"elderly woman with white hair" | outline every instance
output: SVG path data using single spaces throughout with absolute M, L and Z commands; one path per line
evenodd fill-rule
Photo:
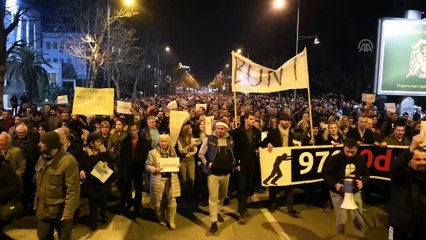
M 176 228 L 175 221 L 177 206 L 176 197 L 180 197 L 181 193 L 180 184 L 177 172 L 162 172 L 160 165 L 160 158 L 166 158 L 177 157 L 175 150 L 170 144 L 170 139 L 169 135 L 162 134 L 159 138 L 159 143 L 155 148 L 149 151 L 145 166 L 147 172 L 151 173 L 150 182 L 151 205 L 154 209 L 157 217 L 161 225 L 166 226 L 164 207 L 162 206 L 163 198 L 163 194 L 167 199 L 167 214 L 169 226 L 172 230 Z
M 14 147 L 12 144 L 12 137 L 6 132 L 2 132 L 0 135 L 0 155 L 4 156 L 6 160 L 10 163 L 10 165 L 19 177 L 21 180 L 26 168 L 26 161 L 24 158 L 22 151 L 19 147 Z

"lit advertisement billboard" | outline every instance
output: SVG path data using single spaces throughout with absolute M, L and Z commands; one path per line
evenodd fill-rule
M 375 88 L 377 94 L 386 95 L 415 96 L 426 96 L 426 21 L 419 20 L 399 19 L 384 18 L 379 21 L 378 46 L 376 68 L 376 75 Z

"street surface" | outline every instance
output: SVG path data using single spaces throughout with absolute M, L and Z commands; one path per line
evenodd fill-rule
M 303 194 L 296 194 L 296 209 L 301 212 L 299 218 L 294 218 L 287 214 L 285 206 L 281 206 L 279 210 L 271 214 L 267 209 L 267 201 L 268 196 L 266 192 L 261 194 L 257 193 L 251 199 L 249 206 L 250 217 L 245 225 L 239 225 L 238 220 L 238 215 L 236 211 L 237 200 L 233 198 L 230 205 L 224 206 L 224 223 L 219 223 L 219 231 L 213 236 L 209 235 L 210 222 L 208 212 L 208 206 L 199 206 L 189 201 L 178 200 L 179 209 L 176 218 L 176 230 L 171 230 L 157 223 L 153 210 L 149 209 L 149 196 L 144 193 L 142 218 L 130 219 L 118 214 L 109 214 L 109 222 L 105 225 L 100 224 L 96 232 L 90 232 L 88 226 L 87 219 L 84 215 L 88 213 L 87 206 L 83 202 L 81 223 L 73 225 L 73 239 L 82 239 L 117 240 L 123 239 L 134 240 L 175 240 L 200 239 L 247 240 L 253 239 L 264 240 L 287 240 L 352 239 L 362 239 L 357 234 L 349 219 L 347 226 L 347 234 L 343 236 L 334 236 L 335 220 L 333 209 L 328 213 L 318 206 L 306 206 L 302 200 Z M 387 215 L 384 210 L 384 204 L 372 206 L 367 206 L 367 211 L 364 215 L 370 226 L 373 226 L 373 217 L 378 227 L 366 230 L 366 239 L 376 240 L 387 239 Z M 5 228 L 6 233 L 15 239 L 31 240 L 36 239 L 36 219 L 34 215 L 17 220 Z

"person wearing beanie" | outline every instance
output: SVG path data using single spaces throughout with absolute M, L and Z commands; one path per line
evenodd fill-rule
M 234 147 L 234 142 L 232 136 L 228 133 L 229 125 L 225 122 L 220 120 L 215 123 L 215 130 L 213 134 L 208 136 L 203 142 L 199 152 L 199 156 L 204 165 L 203 170 L 208 176 L 209 202 L 210 221 L 213 222 L 209 231 L 213 236 L 218 230 L 217 222 L 223 222 L 224 220 L 219 213 L 224 200 L 227 195 L 229 183 L 230 175 L 236 164 L 233 151 Z
M 83 188 L 87 195 L 89 204 L 90 226 L 90 231 L 95 231 L 97 228 L 98 211 L 101 217 L 101 223 L 106 224 L 107 221 L 106 210 L 108 195 L 111 183 L 112 177 L 111 177 L 104 183 L 94 176 L 90 174 L 98 163 L 102 162 L 112 169 L 112 160 L 102 143 L 102 136 L 97 132 L 89 133 L 87 140 L 88 146 L 84 148 L 85 152 L 81 165 L 80 178 L 84 180 Z
M 75 158 L 64 150 L 61 146 L 59 134 L 53 131 L 44 134 L 41 138 L 39 144 L 41 154 L 36 166 L 36 177 L 37 187 L 35 204 L 38 223 L 37 230 L 38 239 L 42 240 L 53 239 L 54 232 L 50 229 L 57 229 L 60 240 L 68 240 L 72 239 L 72 220 L 74 211 L 78 208 L 79 204 L 80 187 L 79 174 L 79 167 Z

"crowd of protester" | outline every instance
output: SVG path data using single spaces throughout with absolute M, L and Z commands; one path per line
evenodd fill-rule
M 219 138 L 229 136 L 238 139 L 243 139 L 245 135 L 237 129 L 237 125 L 249 129 L 251 125 L 256 128 L 255 132 L 247 132 L 251 137 L 259 132 L 273 132 L 282 127 L 291 134 L 291 138 L 305 145 L 335 145 L 342 144 L 346 138 L 354 138 L 358 144 L 374 144 L 378 146 L 397 145 L 409 146 L 411 138 L 420 133 L 420 121 L 424 116 L 421 107 L 416 107 L 414 115 L 410 118 L 408 113 L 390 113 L 371 104 L 346 100 L 343 96 L 328 94 L 312 98 L 310 112 L 306 96 L 300 95 L 296 98 L 261 95 L 238 95 L 235 104 L 232 96 L 213 94 L 190 94 L 159 97 L 132 99 L 132 115 L 115 113 L 107 116 L 86 116 L 73 114 L 69 105 L 46 104 L 39 108 L 27 103 L 12 110 L 2 110 L 0 121 L 0 154 L 22 181 L 22 202 L 27 215 L 35 214 L 34 201 L 36 194 L 35 176 L 37 163 L 41 154 L 39 143 L 43 135 L 51 131 L 56 131 L 60 138 L 61 148 L 71 154 L 78 162 L 81 191 L 80 197 L 89 198 L 90 226 L 91 231 L 97 230 L 98 222 L 104 223 L 108 222 L 106 206 L 113 185 L 117 187 L 119 194 L 119 211 L 126 216 L 135 217 L 141 216 L 143 190 L 151 194 L 151 205 L 155 212 L 160 223 L 173 229 L 177 228 L 174 221 L 179 197 L 204 203 L 209 199 L 209 205 L 215 210 L 209 214 L 213 223 L 224 221 L 220 214 L 220 206 L 216 206 L 212 199 L 211 186 L 207 187 L 207 182 L 217 181 L 215 191 L 220 191 L 220 198 L 216 204 L 223 204 L 222 198 L 236 190 L 243 195 L 238 197 L 240 224 L 245 224 L 244 219 L 250 216 L 247 210 L 246 197 L 257 191 L 262 191 L 259 164 L 249 165 L 238 161 L 241 158 L 253 158 L 258 163 L 257 146 L 268 147 L 270 137 L 254 146 L 252 140 L 248 141 L 250 151 L 249 157 L 242 149 L 246 146 L 237 145 L 233 153 L 237 161 L 233 162 L 240 172 L 247 174 L 243 178 L 220 180 L 213 179 L 202 170 L 203 165 L 211 163 L 208 158 L 203 160 L 203 154 L 208 154 L 208 146 L 205 116 L 214 116 L 215 122 L 224 124 L 214 124 L 213 134 L 217 128 L 229 135 L 218 134 Z M 176 146 L 171 146 L 169 137 L 170 111 L 169 103 L 175 99 L 178 104 L 173 110 L 188 111 L 190 118 L 182 127 Z M 180 171 L 176 173 L 162 173 L 158 161 L 159 157 L 180 157 Z M 90 173 L 99 161 L 105 162 L 115 173 L 104 183 L 93 177 Z M 296 217 L 300 214 L 293 208 L 292 188 L 285 188 L 289 215 Z M 273 188 L 268 210 L 273 211 L 277 208 L 275 197 L 280 188 Z M 79 221 L 79 213 L 78 208 L 73 214 L 74 223 Z M 221 172 L 216 169 L 216 175 L 221 176 L 229 173 Z M 196 108 L 196 104 L 207 104 L 207 108 L 201 107 Z M 225 189 L 220 188 L 223 184 L 227 185 Z M 217 228 L 217 223 L 213 230 L 213 235 Z M 200 139 L 199 143 L 192 139 Z

